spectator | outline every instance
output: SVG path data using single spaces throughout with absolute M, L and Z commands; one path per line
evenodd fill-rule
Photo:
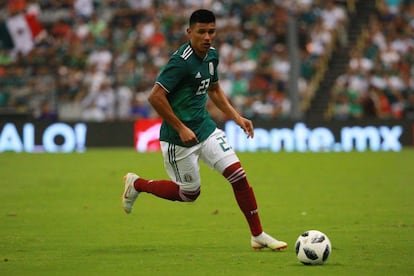
M 149 118 L 151 114 L 151 108 L 146 99 L 147 95 L 143 93 L 139 93 L 135 95 L 135 96 L 132 100 L 132 102 L 129 114 L 131 119 Z
M 117 103 L 116 110 L 117 114 L 117 118 L 121 119 L 122 120 L 126 120 L 130 119 L 130 115 L 131 102 L 133 98 L 133 91 L 127 86 L 122 86 L 117 89 L 117 96 L 116 94 Z
M 105 41 L 98 39 L 97 42 L 97 49 L 92 51 L 89 55 L 87 59 L 88 66 L 89 65 L 94 67 L 99 71 L 100 71 L 104 73 L 108 73 L 110 71 L 112 62 L 112 53 L 106 48 Z
M 364 74 L 372 70 L 374 66 L 374 62 L 370 59 L 366 57 L 364 57 L 360 51 L 355 51 L 352 55 L 349 64 L 350 69 L 357 71 L 358 71 Z
M 336 30 L 338 32 L 339 40 L 341 46 L 345 47 L 348 41 L 346 27 L 348 23 L 348 18 L 345 11 L 342 6 L 334 4 L 334 0 L 327 0 L 326 4 L 322 10 L 322 14 L 321 16 L 324 26 L 327 30 L 332 31 Z
M 113 120 L 115 117 L 115 94 L 114 90 L 111 86 L 110 81 L 106 79 L 101 84 L 98 90 L 94 92 L 89 93 L 82 101 L 82 105 L 84 108 L 84 119 L 87 119 L 88 116 L 95 120 Z
M 49 101 L 44 101 L 41 106 L 40 113 L 38 117 L 37 118 L 38 121 L 47 122 L 54 122 L 58 120 L 58 116 L 56 111 L 52 110 L 51 106 Z
M 335 100 L 333 108 L 333 115 L 335 119 L 340 120 L 346 120 L 350 119 L 351 115 L 351 106 L 349 97 L 343 92 L 335 95 Z
M 245 105 L 245 100 L 248 95 L 248 82 L 245 77 L 244 77 L 242 72 L 238 71 L 236 72 L 235 73 L 234 80 L 231 82 L 230 97 L 232 99 L 235 106 L 238 110 L 242 110 L 244 103 Z
M 93 1 L 91 0 L 74 0 L 74 9 L 76 13 L 76 15 L 80 16 L 82 18 L 89 18 L 93 15 L 94 11 Z

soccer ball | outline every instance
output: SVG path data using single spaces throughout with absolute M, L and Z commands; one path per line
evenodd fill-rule
M 299 261 L 306 265 L 320 265 L 324 263 L 328 258 L 332 250 L 331 243 L 327 235 L 317 230 L 309 230 L 300 235 L 297 240 L 295 246 L 296 256 Z

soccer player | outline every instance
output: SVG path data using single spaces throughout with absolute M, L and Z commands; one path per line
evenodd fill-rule
M 149 96 L 149 102 L 163 119 L 160 131 L 160 142 L 165 168 L 171 180 L 147 180 L 133 173 L 127 173 L 124 177 L 125 187 L 122 199 L 125 212 L 130 213 L 134 203 L 140 193 L 149 193 L 161 198 L 174 201 L 189 202 L 195 201 L 200 194 L 200 188 L 201 182 L 199 168 L 199 158 L 214 170 L 222 174 L 232 186 L 237 203 L 244 215 L 250 228 L 251 236 L 251 246 L 255 249 L 261 249 L 267 247 L 273 250 L 279 250 L 287 248 L 287 243 L 277 240 L 263 231 L 253 190 L 248 181 L 244 170 L 235 152 L 227 142 L 224 132 L 217 128 L 206 108 L 208 96 L 216 106 L 238 124 L 244 131 L 248 137 L 253 138 L 254 132 L 253 125 L 251 121 L 241 116 L 228 101 L 219 83 L 217 68 L 219 61 L 218 51 L 212 47 L 216 32 L 215 16 L 212 11 L 201 9 L 193 12 L 189 20 L 189 26 L 187 30 L 189 41 L 181 46 L 171 57 L 168 63 L 160 73 Z

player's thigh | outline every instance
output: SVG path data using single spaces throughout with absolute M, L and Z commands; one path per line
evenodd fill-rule
M 228 144 L 225 132 L 217 128 L 207 140 L 203 142 L 201 150 L 200 158 L 210 167 L 222 173 L 228 166 L 234 163 L 239 162 L 239 159 L 236 154 L 232 147 Z
M 201 183 L 200 180 L 200 169 L 198 161 L 199 157 L 199 145 L 190 148 L 182 147 L 176 145 L 161 141 L 161 148 L 164 160 L 164 165 L 169 176 L 171 180 L 175 182 L 180 186 L 182 190 L 187 191 L 195 191 L 199 189 Z

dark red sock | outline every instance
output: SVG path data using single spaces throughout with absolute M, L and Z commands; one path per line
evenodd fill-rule
M 135 189 L 139 192 L 145 192 L 150 193 L 161 198 L 173 201 L 184 201 L 180 195 L 180 189 L 178 185 L 172 181 L 168 180 L 146 180 L 142 178 L 138 178 L 134 183 Z
M 236 162 L 224 170 L 223 175 L 232 185 L 234 193 L 236 200 L 248 223 L 252 235 L 257 236 L 263 232 L 257 208 L 257 204 L 254 193 L 252 188 L 248 183 L 244 169 L 241 166 L 240 162 Z

